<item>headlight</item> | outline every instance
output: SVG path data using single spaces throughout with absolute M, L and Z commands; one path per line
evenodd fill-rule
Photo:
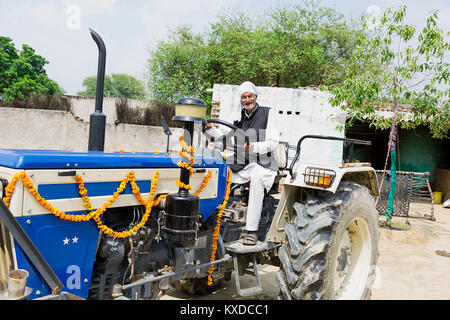
M 326 188 L 329 188 L 332 184 L 336 175 L 335 171 L 328 169 L 310 167 L 305 168 L 304 179 L 305 184 Z
M 175 108 L 175 116 L 180 117 L 188 117 L 201 118 L 205 118 L 206 112 L 206 104 L 202 100 L 191 98 L 182 98 L 177 101 Z

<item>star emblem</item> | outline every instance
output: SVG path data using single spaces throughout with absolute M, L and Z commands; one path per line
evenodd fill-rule
M 77 243 L 79 239 L 78 237 L 77 239 L 76 235 L 74 238 L 72 238 L 73 243 Z
M 69 240 L 70 241 L 67 237 L 63 240 L 64 245 L 65 245 L 69 244 Z

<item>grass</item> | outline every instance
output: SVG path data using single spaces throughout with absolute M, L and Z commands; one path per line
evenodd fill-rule
M 172 121 L 172 118 L 175 114 L 175 106 L 173 103 L 157 101 L 151 101 L 144 107 L 138 107 L 134 108 L 130 106 L 127 98 L 117 98 L 115 103 L 116 109 L 116 117 L 119 122 L 125 124 L 129 124 L 153 126 L 162 126 L 161 117 L 162 115 L 170 127 L 181 127 L 184 125 L 177 121 Z
M 31 109 L 58 110 L 63 111 L 72 112 L 72 105 L 70 101 L 66 97 L 53 95 L 54 96 L 31 96 L 26 98 L 22 100 L 16 99 L 10 102 L 6 101 L 0 101 L 0 107 Z

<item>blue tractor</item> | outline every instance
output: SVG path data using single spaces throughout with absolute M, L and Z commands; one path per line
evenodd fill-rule
M 306 138 L 365 144 L 370 142 L 335 137 L 307 135 L 298 139 L 295 156 L 288 168 L 289 144 L 279 143 L 282 161 L 274 189 L 265 196 L 259 231 L 259 243 L 254 246 L 245 246 L 239 241 L 245 222 L 247 187 L 231 184 L 228 165 L 218 150 L 209 148 L 191 148 L 191 142 L 195 123 L 213 122 L 237 129 L 222 120 L 204 120 L 206 105 L 200 100 L 185 97 L 177 102 L 174 120 L 183 122 L 184 134 L 180 139 L 180 152 L 137 153 L 103 152 L 106 115 L 102 114 L 103 84 L 105 68 L 105 46 L 100 36 L 91 29 L 91 34 L 100 49 L 95 112 L 91 114 L 88 152 L 25 150 L 0 150 L 0 251 L 0 299 L 155 299 L 167 290 L 174 287 L 192 293 L 207 293 L 217 288 L 222 280 L 230 280 L 234 271 L 238 293 L 243 296 L 259 294 L 263 290 L 258 274 L 258 264 L 271 264 L 281 267 L 276 278 L 280 288 L 280 299 L 308 299 L 369 298 L 378 252 L 377 215 L 372 198 L 379 194 L 375 172 L 370 166 L 362 164 L 314 167 L 299 163 L 301 144 Z M 255 276 L 256 286 L 241 289 L 240 276 L 246 273 Z M 282 178 L 284 187 L 280 197 L 273 197 Z M 169 135 L 170 130 L 162 118 L 164 132 Z M 20 277 L 24 278 L 20 288 Z

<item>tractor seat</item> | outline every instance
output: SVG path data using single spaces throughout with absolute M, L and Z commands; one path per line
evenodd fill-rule
M 280 141 L 278 147 L 278 162 L 279 172 L 281 171 L 279 170 L 284 170 L 287 168 L 288 164 L 288 163 L 289 143 L 284 141 Z

